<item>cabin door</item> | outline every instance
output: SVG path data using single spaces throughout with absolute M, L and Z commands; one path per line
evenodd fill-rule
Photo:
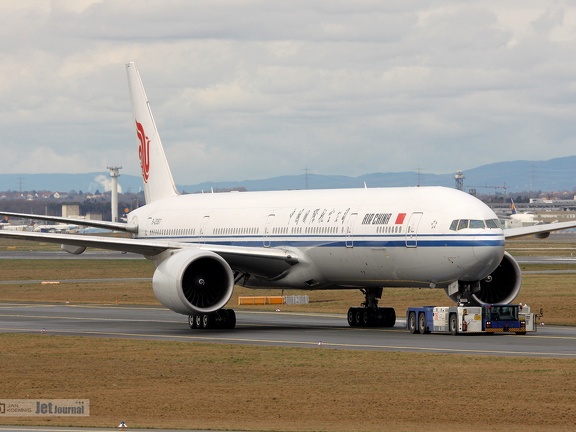
M 201 243 L 205 243 L 205 236 L 206 236 L 208 232 L 208 228 L 210 217 L 211 216 L 204 216 L 202 221 L 201 224 L 199 232 L 199 242 Z
M 275 216 L 275 214 L 270 214 L 267 219 L 264 229 L 263 244 L 264 247 L 270 247 L 271 245 L 270 234 L 271 236 L 272 227 Z
M 353 235 L 354 231 L 354 225 L 358 214 L 356 213 L 352 213 L 349 218 L 348 221 L 346 228 L 345 237 L 345 243 L 347 248 L 353 248 L 354 244 L 354 239 Z
M 417 238 L 418 226 L 422 216 L 423 212 L 415 212 L 411 214 L 411 215 L 407 225 L 405 239 L 406 247 L 413 248 L 417 248 Z

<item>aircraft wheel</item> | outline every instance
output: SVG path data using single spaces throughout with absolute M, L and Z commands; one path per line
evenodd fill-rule
M 362 325 L 363 327 L 367 327 L 370 326 L 372 320 L 371 319 L 372 314 L 370 310 L 364 310 L 362 314 Z
M 386 321 L 386 315 L 383 310 L 382 308 L 378 308 L 378 309 L 374 315 L 373 318 L 374 325 L 378 327 L 385 327 Z
M 383 317 L 383 322 L 382 326 L 385 327 L 394 327 L 396 320 L 396 314 L 394 308 L 388 307 L 384 308 L 380 308 L 380 310 L 384 318 Z
M 189 326 L 191 329 L 195 329 L 196 327 L 196 319 L 195 315 L 189 315 L 188 318 L 188 322 Z
M 416 332 L 416 316 L 415 312 L 410 312 L 408 319 L 408 329 L 411 334 L 415 334 Z
M 214 323 L 213 316 L 210 314 L 202 314 L 202 328 L 205 329 L 209 329 L 213 328 L 213 321 Z
M 425 334 L 426 332 L 426 318 L 424 313 L 420 313 L 419 316 L 419 333 L 421 334 Z
M 195 325 L 196 323 L 195 328 L 199 329 L 203 328 L 202 325 L 202 315 L 200 314 L 197 315 L 194 315 Z
M 358 308 L 355 312 L 355 322 L 356 326 L 361 326 L 362 324 L 362 314 L 361 310 L 358 310 Z
M 356 326 L 355 319 L 355 308 L 351 308 L 353 307 L 349 308 L 347 316 L 347 319 L 349 326 L 353 327 Z
M 226 319 L 225 328 L 230 329 L 234 329 L 236 324 L 236 315 L 234 310 L 230 309 L 226 309 Z

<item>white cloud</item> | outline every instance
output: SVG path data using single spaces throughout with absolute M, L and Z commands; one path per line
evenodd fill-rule
M 88 1 L 4 2 L 0 7 L 0 80 L 1 172 L 103 172 L 111 159 L 121 164 L 126 175 L 140 172 L 123 63 L 137 61 L 177 183 L 185 185 L 206 180 L 238 180 L 299 173 L 307 166 L 315 173 L 353 175 L 379 171 L 400 171 L 449 172 L 498 161 L 516 159 L 545 159 L 576 154 L 575 91 L 576 6 L 567 1 L 541 2 L 535 0 L 506 2 L 330 1 L 155 1 L 102 0 Z

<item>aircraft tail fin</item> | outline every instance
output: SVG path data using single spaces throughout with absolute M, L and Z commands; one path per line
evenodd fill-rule
M 179 195 L 172 176 L 149 104 L 139 73 L 134 62 L 130 62 L 126 66 L 133 113 L 139 145 L 139 153 L 146 203 Z

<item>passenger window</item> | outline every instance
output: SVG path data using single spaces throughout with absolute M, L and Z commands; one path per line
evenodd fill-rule
M 465 219 L 461 219 L 458 226 L 458 230 L 460 230 L 468 228 L 469 220 Z

